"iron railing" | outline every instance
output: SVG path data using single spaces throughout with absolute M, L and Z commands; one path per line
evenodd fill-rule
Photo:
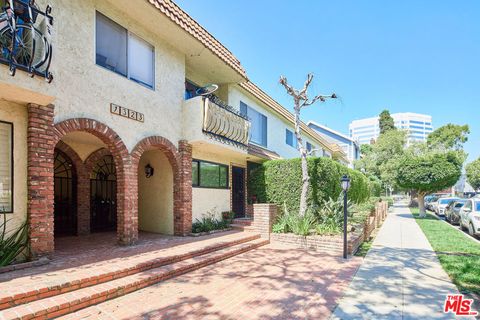
M 0 62 L 9 66 L 10 75 L 14 76 L 17 69 L 25 71 L 32 77 L 35 75 L 43 76 L 49 84 L 53 80 L 53 76 L 49 70 L 52 57 L 51 35 L 53 23 L 53 17 L 50 15 L 52 8 L 48 5 L 44 11 L 40 11 L 34 0 L 0 0 L 0 1 L 6 4 L 0 9 Z
M 250 132 L 250 121 L 247 116 L 230 106 L 214 95 L 211 94 L 203 98 L 204 104 L 204 113 L 203 132 L 211 138 L 223 143 L 235 146 L 244 149 L 248 148 L 248 144 Z

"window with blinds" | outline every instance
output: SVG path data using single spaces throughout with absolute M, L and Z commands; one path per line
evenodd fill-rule
M 13 213 L 13 124 L 11 123 L 0 121 L 0 213 Z
M 154 88 L 154 73 L 155 68 L 154 59 L 154 47 L 139 37 L 129 32 L 125 28 L 98 12 L 96 14 L 96 64 L 108 69 L 129 79 L 152 89 Z

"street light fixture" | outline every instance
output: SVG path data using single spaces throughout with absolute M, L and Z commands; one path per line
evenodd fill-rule
M 350 187 L 350 180 L 348 176 L 347 175 L 343 175 L 341 179 L 341 185 L 343 190 L 344 196 L 344 203 L 343 207 L 344 211 L 343 232 L 344 232 L 343 243 L 343 258 L 347 260 L 347 218 L 348 214 L 347 203 L 348 202 L 347 198 L 347 194 L 348 190 Z

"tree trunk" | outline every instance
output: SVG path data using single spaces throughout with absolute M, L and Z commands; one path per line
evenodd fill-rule
M 307 152 L 306 148 L 303 145 L 303 140 L 301 135 L 300 122 L 301 124 L 300 115 L 300 110 L 299 101 L 295 101 L 295 109 L 294 107 L 295 115 L 295 135 L 297 142 L 297 147 L 300 153 L 301 160 L 302 178 L 302 187 L 300 201 L 299 216 L 304 216 L 306 212 L 308 204 L 307 203 L 307 199 L 309 186 L 309 182 L 310 178 L 308 173 Z
M 418 202 L 419 208 L 419 217 L 423 218 L 426 217 L 425 203 L 424 198 L 425 194 L 421 192 L 418 192 L 417 195 Z
M 308 88 L 311 83 L 313 78 L 313 74 L 308 74 L 307 79 L 305 82 L 303 89 L 299 90 L 294 89 L 290 84 L 289 86 L 287 79 L 283 76 L 280 77 L 279 83 L 284 86 L 288 94 L 292 96 L 294 101 L 295 133 L 297 143 L 297 147 L 300 154 L 302 173 L 302 187 L 300 201 L 299 216 L 304 216 L 306 212 L 308 204 L 307 203 L 307 199 L 310 179 L 308 171 L 307 155 L 308 155 L 306 148 L 303 144 L 300 127 L 301 123 L 300 115 L 302 107 L 313 105 L 316 101 L 320 101 L 324 102 L 326 99 L 338 97 L 334 94 L 328 95 L 329 96 L 321 95 L 316 95 L 313 99 L 309 99 L 307 93 Z
M 306 152 L 302 152 L 301 155 L 302 180 L 302 188 L 300 202 L 300 207 L 299 214 L 300 216 L 304 216 L 306 212 L 307 208 L 307 199 L 309 186 L 309 182 L 310 178 L 308 172 L 308 166 Z

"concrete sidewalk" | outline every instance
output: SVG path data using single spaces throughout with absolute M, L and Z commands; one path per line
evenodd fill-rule
M 342 300 L 330 319 L 455 319 L 454 314 L 444 314 L 442 310 L 446 294 L 457 294 L 458 292 L 441 266 L 427 239 L 405 205 L 396 205 L 383 224 L 374 242 L 372 247 Z

